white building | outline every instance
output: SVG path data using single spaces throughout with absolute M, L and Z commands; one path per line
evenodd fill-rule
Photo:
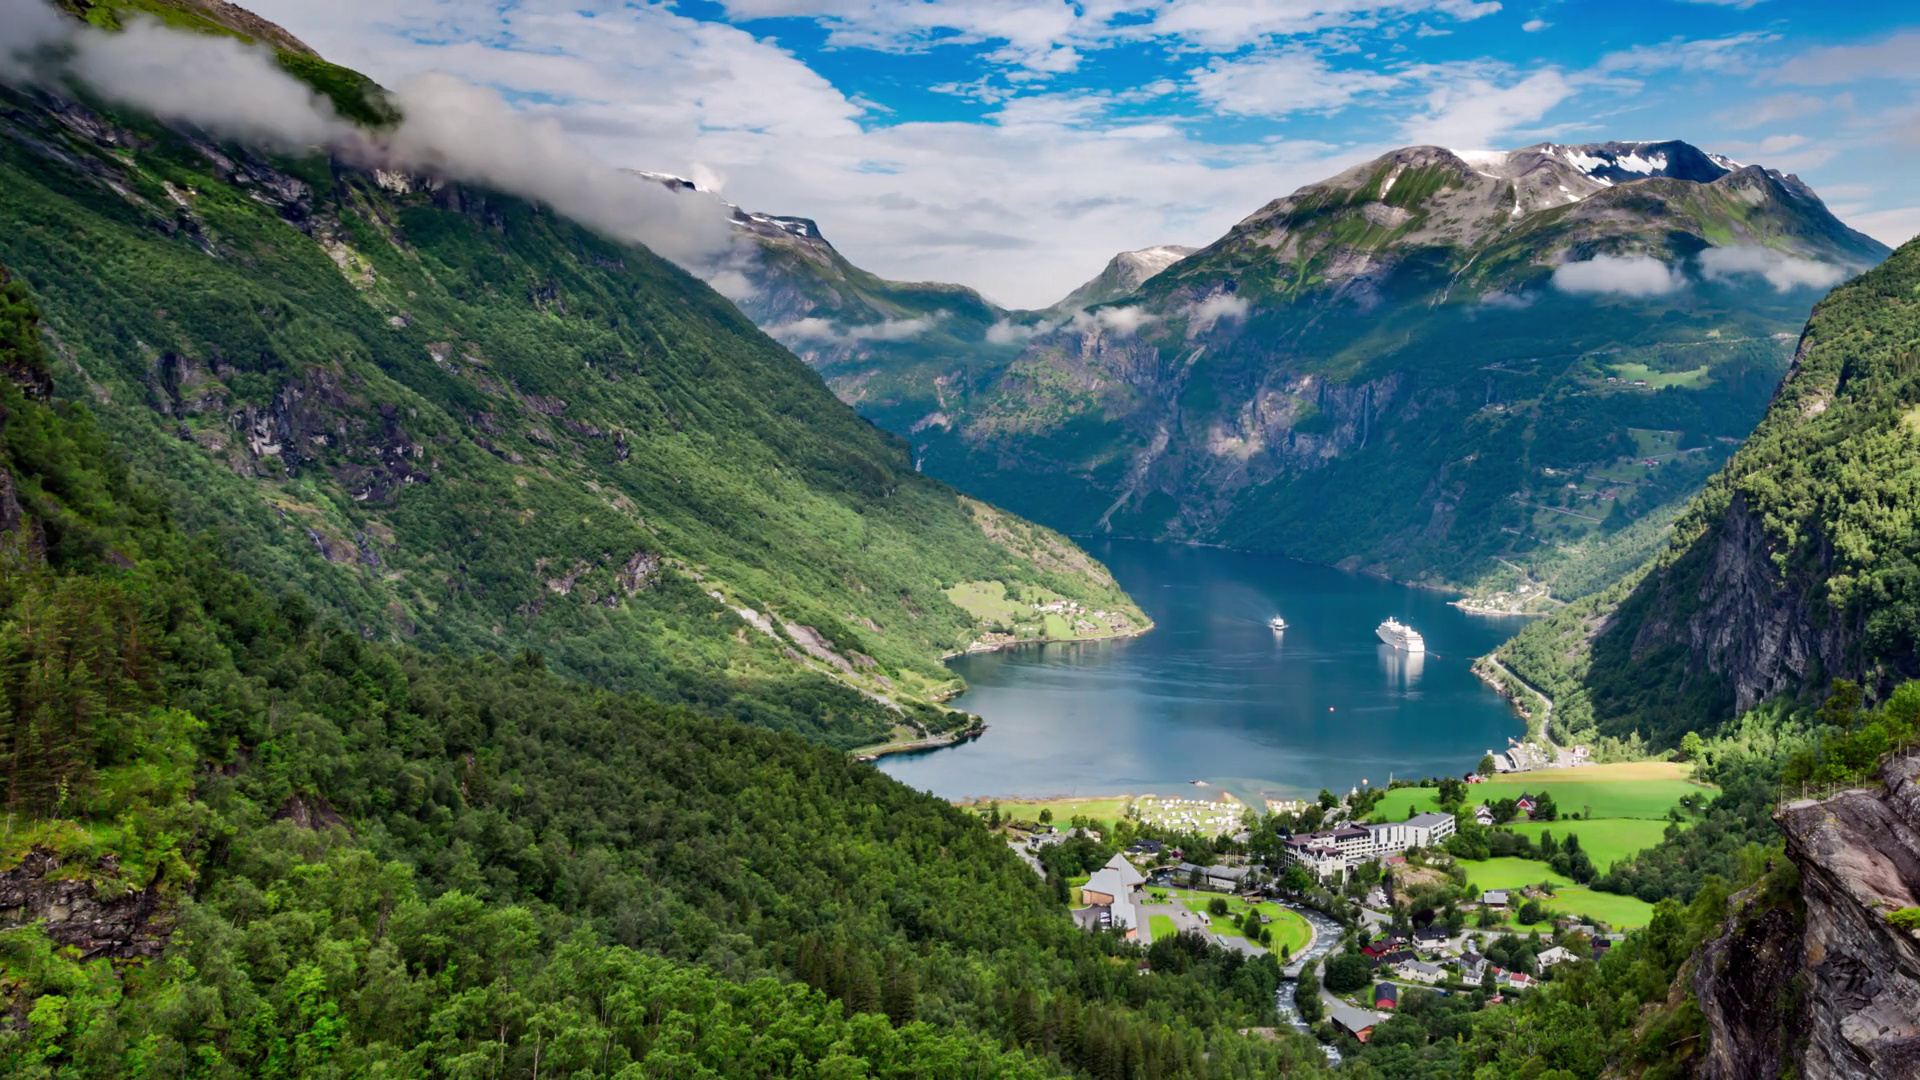
M 1083 903 L 1089 906 L 1105 906 L 1110 910 L 1112 926 L 1122 931 L 1129 938 L 1134 937 L 1139 920 L 1133 897 L 1134 891 L 1145 883 L 1145 877 L 1122 855 L 1116 854 L 1106 865 L 1092 874 L 1081 890 Z
M 1414 816 L 1403 823 L 1409 832 L 1410 847 L 1428 848 L 1437 846 L 1456 833 L 1457 827 L 1455 819 L 1450 813 L 1429 812 Z
M 1402 978 L 1431 985 L 1442 980 L 1443 972 L 1439 966 L 1421 961 L 1406 961 L 1397 966 L 1396 971 Z
M 1577 956 L 1570 951 L 1560 946 L 1555 946 L 1539 953 L 1536 959 L 1539 966 L 1543 969 L 1559 963 L 1577 960 Z

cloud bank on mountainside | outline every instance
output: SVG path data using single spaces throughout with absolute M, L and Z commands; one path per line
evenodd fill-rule
M 491 187 L 545 205 L 615 239 L 641 243 L 682 264 L 702 266 L 726 255 L 733 241 L 727 213 L 712 196 L 681 198 L 599 162 L 553 119 L 531 119 L 510 108 L 497 93 L 445 74 L 414 75 L 391 93 L 402 119 L 387 130 L 369 131 L 341 117 L 328 100 L 278 66 L 271 51 L 232 38 L 172 30 L 153 19 L 133 18 L 123 31 L 109 32 L 62 17 L 38 0 L 0 0 L 0 79 L 54 86 L 71 79 L 110 100 L 223 136 L 294 150 L 321 146 L 356 163 Z

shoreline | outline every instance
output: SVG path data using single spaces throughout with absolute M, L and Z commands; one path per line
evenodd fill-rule
M 1061 638 L 1051 637 L 1030 638 L 989 644 L 975 643 L 963 649 L 945 653 L 940 658 L 942 662 L 966 656 L 1010 650 L 1025 646 L 1055 644 L 1091 643 L 1132 639 L 1141 636 L 1154 629 L 1156 624 L 1149 620 L 1146 626 L 1128 631 L 1092 637 Z M 948 700 L 965 692 L 963 687 L 941 700 Z
M 859 748 L 849 752 L 855 762 L 872 762 L 887 756 L 937 751 L 970 742 L 982 736 L 989 726 L 981 719 L 975 716 L 975 722 L 956 732 L 933 735 L 903 742 L 898 741 Z

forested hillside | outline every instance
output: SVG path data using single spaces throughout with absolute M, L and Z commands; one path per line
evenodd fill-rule
M 369 641 L 293 593 L 276 598 L 230 568 L 218 544 L 177 531 L 164 501 L 141 484 L 82 406 L 45 400 L 47 367 L 24 289 L 8 280 L 0 291 L 1 521 L 0 772 L 8 810 L 0 893 L 29 917 L 0 935 L 0 1070 L 11 1076 L 636 1075 L 1249 1076 L 1319 1061 L 1312 1046 L 1237 1038 L 1229 1029 L 1269 1017 L 1278 968 L 1218 951 L 1176 973 L 1142 975 L 1112 940 L 1075 930 L 1042 882 L 972 817 L 798 738 L 559 679 L 530 651 L 513 660 L 452 658 Z
M 1524 631 L 1498 653 L 1515 672 L 1553 696 L 1557 738 L 1642 733 L 1659 746 L 1671 746 L 1688 730 L 1708 731 L 1740 711 L 1779 695 L 1824 695 L 1832 678 L 1853 679 L 1877 699 L 1920 672 L 1915 660 L 1920 633 L 1920 534 L 1913 526 L 1920 470 L 1920 244 L 1909 243 L 1878 268 L 1835 290 L 1819 304 L 1806 327 L 1792 368 L 1753 437 L 1681 515 L 1672 541 L 1649 567 L 1610 589 Z
M 56 385 L 83 401 L 189 529 L 217 528 L 242 571 L 270 588 L 301 591 L 366 637 L 470 654 L 539 649 L 557 672 L 782 728 L 844 748 L 885 738 L 896 727 L 950 728 L 961 718 L 930 704 L 958 687 L 939 660 L 994 627 L 949 602 L 946 591 L 970 582 L 999 583 L 1019 601 L 1067 596 L 1111 616 L 1075 633 L 1107 635 L 1147 624 L 1102 568 L 1064 538 L 971 503 L 915 473 L 904 446 L 835 401 L 812 372 L 699 281 L 638 245 L 610 240 L 533 202 L 430 175 L 362 168 L 326 154 L 275 155 L 44 83 L 0 89 L 0 255 L 43 308 Z M 279 62 L 361 121 L 381 124 L 393 107 L 364 80 L 283 44 Z M 239 9 L 184 4 L 83 4 L 95 22 L 113 23 L 115 9 L 155 9 L 198 29 Z

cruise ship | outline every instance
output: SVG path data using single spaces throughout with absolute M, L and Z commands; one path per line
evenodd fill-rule
M 1380 640 L 1392 647 L 1412 653 L 1424 653 L 1425 649 L 1424 640 L 1418 631 L 1390 617 L 1376 628 L 1376 633 Z
M 1275 631 L 1282 631 L 1286 629 L 1287 625 L 1283 617 L 1277 614 L 1268 621 L 1268 626 Z

